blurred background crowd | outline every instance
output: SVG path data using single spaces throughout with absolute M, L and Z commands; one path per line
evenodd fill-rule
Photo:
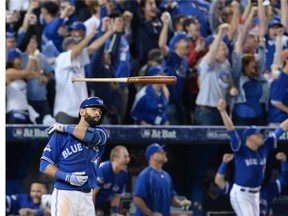
M 78 104 L 88 96 L 96 95 L 102 98 L 110 111 L 103 124 L 175 125 L 223 125 L 216 107 L 219 98 L 225 98 L 229 106 L 229 112 L 236 125 L 276 125 L 288 117 L 287 69 L 288 49 L 288 0 L 215 0 L 211 1 L 205 0 L 85 0 L 81 1 L 71 0 L 7 0 L 6 8 L 6 124 L 43 124 L 48 125 L 56 121 L 66 124 L 75 124 L 78 118 Z M 71 83 L 71 77 L 124 77 L 147 76 L 177 76 L 177 85 L 146 85 L 119 83 Z

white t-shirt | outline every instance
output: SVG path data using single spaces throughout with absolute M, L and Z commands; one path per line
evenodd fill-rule
M 20 79 L 12 82 L 8 85 L 6 87 L 6 113 L 8 113 L 13 110 L 20 110 L 25 111 L 23 110 L 28 110 L 27 91 L 27 85 L 25 81 Z
M 81 53 L 81 54 L 73 59 L 71 59 L 71 50 L 62 53 L 56 58 L 55 69 L 56 90 L 56 94 L 54 104 L 54 116 L 56 116 L 58 112 L 63 112 L 72 117 L 78 117 L 79 113 L 79 107 L 82 101 L 88 97 L 88 93 L 87 86 L 85 82 L 80 82 L 72 83 L 70 78 L 74 77 L 85 78 L 85 74 L 84 67 L 85 65 L 90 63 L 89 56 L 86 47 Z
M 91 17 L 84 22 L 84 24 L 86 28 L 85 36 L 87 37 L 91 32 L 95 25 L 96 29 L 99 27 L 100 23 L 100 19 L 94 15 L 91 16 Z

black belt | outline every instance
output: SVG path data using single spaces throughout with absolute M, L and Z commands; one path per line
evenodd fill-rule
M 207 109 L 218 110 L 217 107 L 206 106 L 202 105 L 195 105 L 197 106 L 201 109 Z
M 85 193 L 90 193 L 91 191 L 91 189 L 83 189 L 78 191 Z
M 257 193 L 260 191 L 258 190 L 249 190 L 244 188 L 240 188 L 240 191 L 245 192 L 253 193 Z

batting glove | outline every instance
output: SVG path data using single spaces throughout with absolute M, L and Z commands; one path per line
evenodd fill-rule
M 74 128 L 74 127 L 62 124 L 55 122 L 57 123 L 55 123 L 46 129 L 46 132 L 47 130 L 48 134 L 52 134 L 52 133 L 57 131 L 60 132 L 65 132 L 71 134 L 73 134 Z
M 73 173 L 67 173 L 65 180 L 65 181 L 70 183 L 72 185 L 77 186 L 81 186 L 87 181 L 88 177 L 85 172 L 75 172 Z

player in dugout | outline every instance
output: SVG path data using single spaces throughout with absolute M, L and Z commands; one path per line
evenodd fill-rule
M 230 201 L 233 208 L 237 215 L 238 216 L 260 216 L 260 192 L 262 181 L 263 183 L 265 169 L 268 155 L 273 150 L 277 148 L 277 141 L 282 134 L 288 131 L 288 119 L 282 122 L 275 130 L 272 134 L 264 138 L 263 134 L 263 130 L 254 126 L 249 126 L 244 130 L 241 139 L 233 123 L 228 114 L 226 108 L 226 102 L 222 99 L 220 99 L 217 106 L 227 131 L 230 141 L 231 150 L 234 152 L 235 176 L 235 180 L 230 193 Z
M 120 210 L 121 197 L 124 195 L 125 190 L 125 186 L 128 176 L 127 166 L 130 160 L 129 154 L 127 148 L 121 145 L 117 145 L 111 150 L 110 155 L 110 160 L 101 162 L 97 173 L 97 177 L 96 186 L 92 194 L 96 209 L 96 214 L 100 216 L 100 215 L 119 216 L 123 214 L 119 214 Z
M 273 199 L 277 197 L 281 193 L 283 189 L 288 183 L 288 167 L 287 158 L 286 154 L 282 152 L 278 152 L 275 157 L 276 157 L 276 159 L 281 161 L 281 172 L 280 176 L 276 179 L 268 183 L 264 184 L 262 184 L 260 192 L 260 216 L 269 216 L 272 210 L 272 203 Z M 225 180 L 225 172 L 227 168 L 228 163 L 233 160 L 234 157 L 233 154 L 226 153 L 223 156 L 222 162 L 217 171 L 214 181 L 217 186 L 218 186 L 219 190 L 222 195 L 228 195 L 230 192 L 233 184 Z

